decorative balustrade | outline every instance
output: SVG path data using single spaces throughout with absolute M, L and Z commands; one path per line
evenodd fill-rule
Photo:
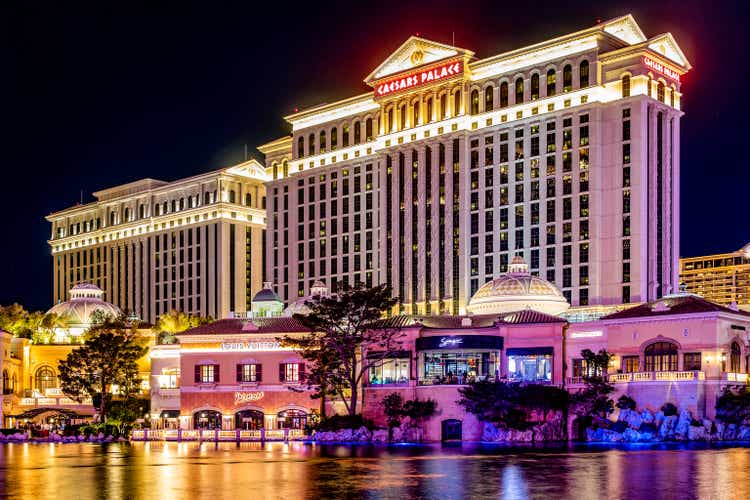
M 237 429 L 231 430 L 209 429 L 144 429 L 131 431 L 131 440 L 136 441 L 221 441 L 254 442 L 277 441 L 302 440 L 308 437 L 303 429 L 273 429 L 245 430 Z
M 723 380 L 729 382 L 743 383 L 744 384 L 748 382 L 748 374 L 746 373 L 725 372 L 723 375 Z
M 662 371 L 658 372 L 638 372 L 613 374 L 609 375 L 609 382 L 614 383 L 647 382 L 656 381 L 660 382 L 669 381 L 671 382 L 705 380 L 705 373 L 702 371 Z

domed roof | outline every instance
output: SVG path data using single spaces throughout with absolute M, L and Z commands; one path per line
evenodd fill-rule
M 95 311 L 101 311 L 106 315 L 117 317 L 123 313 L 117 306 L 102 300 L 103 291 L 95 285 L 88 283 L 81 283 L 74 286 L 70 291 L 70 300 L 57 304 L 47 311 L 48 314 L 53 313 L 67 318 L 69 325 L 73 327 L 88 327 L 91 323 L 91 318 Z
M 284 303 L 281 299 L 272 289 L 270 282 L 264 282 L 264 288 L 255 294 L 251 302 L 275 302 Z
M 284 316 L 291 317 L 297 314 L 306 315 L 310 313 L 310 310 L 306 303 L 306 302 L 317 296 L 328 296 L 328 289 L 323 281 L 317 279 L 313 284 L 310 289 L 311 292 L 309 296 L 303 297 L 291 303 L 285 309 L 283 313 Z
M 472 297 L 466 309 L 473 314 L 499 314 L 526 309 L 530 309 L 556 316 L 571 307 L 561 292 L 555 285 L 539 277 L 531 275 L 528 270 L 528 266 L 520 255 L 512 258 L 508 273 L 482 285 Z

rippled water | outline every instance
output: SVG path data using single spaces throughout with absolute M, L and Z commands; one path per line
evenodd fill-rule
M 550 498 L 554 499 L 635 498 L 678 498 L 750 498 L 750 447 L 699 448 L 663 446 L 619 448 L 579 447 L 541 450 L 467 445 L 461 447 L 423 446 L 366 447 L 320 446 L 299 443 L 239 444 L 156 443 L 114 444 L 106 445 L 84 444 L 22 444 L 0 445 L 0 494 L 13 498 L 155 498 L 162 500 L 177 498 L 330 498 L 334 497 L 369 498 Z

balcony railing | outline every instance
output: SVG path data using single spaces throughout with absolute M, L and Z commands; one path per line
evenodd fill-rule
M 271 429 L 249 430 L 233 429 L 235 430 L 205 429 L 144 429 L 131 431 L 131 439 L 135 441 L 221 441 L 254 442 L 302 440 L 308 437 L 303 429 Z
M 616 384 L 619 383 L 644 382 L 657 381 L 688 381 L 705 380 L 705 373 L 702 371 L 660 371 L 658 372 L 637 372 L 613 374 L 609 375 L 609 381 Z
M 748 382 L 748 374 L 746 373 L 725 372 L 723 375 L 722 380 L 728 382 L 733 382 L 745 384 Z

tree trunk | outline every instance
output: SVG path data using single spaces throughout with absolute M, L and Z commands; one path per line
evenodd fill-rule
M 320 412 L 321 420 L 325 419 L 326 415 L 326 407 L 325 402 L 326 404 L 326 399 L 325 394 L 321 394 Z
M 352 390 L 350 402 L 351 400 L 349 411 L 352 417 L 357 414 L 358 390 L 358 386 L 353 381 L 351 384 L 351 392 Z

